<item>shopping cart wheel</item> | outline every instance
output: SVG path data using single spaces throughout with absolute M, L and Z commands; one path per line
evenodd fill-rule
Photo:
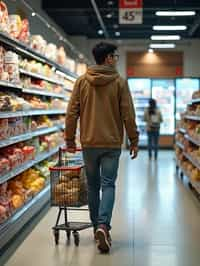
M 73 231 L 74 239 L 74 244 L 77 246 L 79 246 L 80 238 L 79 234 L 76 230 L 74 233 Z
M 54 228 L 54 232 L 55 244 L 58 245 L 59 243 L 59 230 L 55 229 Z
M 69 230 L 66 231 L 67 239 L 69 241 L 70 241 L 71 235 L 71 231 Z

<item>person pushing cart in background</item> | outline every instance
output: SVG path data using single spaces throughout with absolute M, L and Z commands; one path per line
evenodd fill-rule
M 135 113 L 127 82 L 117 73 L 116 66 L 119 56 L 117 53 L 117 46 L 102 41 L 93 48 L 93 55 L 97 65 L 89 67 L 86 74 L 82 76 L 76 81 L 68 107 L 66 118 L 66 122 L 65 139 L 68 152 L 75 152 L 76 148 L 75 138 L 78 120 L 80 117 L 80 136 L 86 172 L 88 187 L 88 199 L 90 216 L 93 226 L 98 249 L 102 252 L 109 252 L 111 245 L 111 238 L 109 232 L 111 228 L 111 220 L 115 196 L 115 184 L 119 163 L 119 159 L 121 152 L 121 146 L 123 142 L 123 131 L 124 125 L 130 141 L 130 152 L 132 160 L 137 157 L 138 149 L 138 133 L 135 118 Z M 102 196 L 100 201 L 100 189 L 102 189 Z

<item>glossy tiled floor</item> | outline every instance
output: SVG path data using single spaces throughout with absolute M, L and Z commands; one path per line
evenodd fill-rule
M 56 209 L 51 209 L 48 213 L 19 248 L 16 252 L 6 264 L 8 266 L 65 266 L 100 266 L 104 265 L 109 266 L 200 266 L 200 204 L 187 188 L 174 176 L 175 171 L 172 152 L 162 151 L 160 154 L 158 162 L 148 162 L 146 152 L 141 152 L 139 157 L 135 162 L 130 161 L 127 153 L 122 156 L 118 184 L 117 200 L 113 217 L 113 228 L 112 232 L 113 242 L 113 246 L 110 255 L 100 255 L 96 249 L 93 239 L 92 230 L 84 231 L 81 234 L 81 243 L 77 249 L 72 242 L 70 246 L 66 245 L 65 234 L 61 237 L 59 246 L 55 247 L 51 231 L 51 227 L 54 223 L 56 214 Z M 79 218 L 88 220 L 86 213 L 81 213 L 78 218 L 76 214 L 72 215 L 73 219 Z

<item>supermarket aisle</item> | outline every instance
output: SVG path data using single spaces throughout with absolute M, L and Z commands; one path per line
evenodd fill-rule
M 113 220 L 113 247 L 110 255 L 100 255 L 96 249 L 93 240 L 92 229 L 82 232 L 80 247 L 76 248 L 71 242 L 71 246 L 66 246 L 65 241 L 65 233 L 61 238 L 59 246 L 55 247 L 50 229 L 55 220 L 56 210 L 52 208 L 49 212 L 6 264 L 8 266 L 41 266 L 45 265 L 52 266 L 81 266 L 79 265 L 96 266 L 108 265 L 111 266 L 132 266 L 199 266 L 200 258 L 199 246 L 200 226 L 200 205 L 187 189 L 183 186 L 179 180 L 174 177 L 174 173 L 173 152 L 162 151 L 158 163 L 148 163 L 146 152 L 141 152 L 137 161 L 131 162 L 128 158 L 128 153 L 124 154 L 121 161 L 120 174 L 118 181 L 118 191 Z M 81 214 L 82 218 L 87 218 L 85 214 Z

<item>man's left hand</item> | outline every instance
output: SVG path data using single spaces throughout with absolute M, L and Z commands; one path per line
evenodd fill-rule
M 130 152 L 131 158 L 132 160 L 136 158 L 138 154 L 138 147 L 136 146 L 132 147 L 130 147 Z

